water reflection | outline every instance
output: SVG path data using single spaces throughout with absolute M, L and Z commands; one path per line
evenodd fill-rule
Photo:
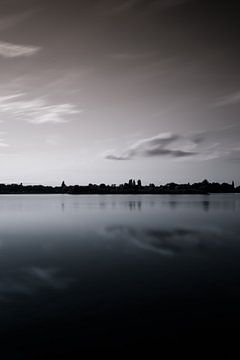
M 210 202 L 207 200 L 202 202 L 203 208 L 205 211 L 208 211 L 210 207 Z
M 160 196 L 144 195 L 143 196 L 137 195 L 133 198 L 127 195 L 123 196 L 105 196 L 105 201 L 99 200 L 99 207 L 104 209 L 112 205 L 112 208 L 121 207 L 125 207 L 132 211 L 137 210 L 141 211 L 142 207 L 148 207 L 152 208 L 159 207 L 168 207 L 172 209 L 191 208 L 199 210 L 200 205 L 203 210 L 207 211 L 212 210 L 235 211 L 239 211 L 240 203 L 238 194 L 218 194 L 214 195 L 195 195 L 195 199 L 190 195 L 164 195 Z M 118 201 L 116 201 L 115 197 L 118 197 Z
M 189 253 L 197 255 L 205 255 L 205 251 L 216 250 L 216 246 L 224 246 L 224 243 L 219 232 L 208 232 L 206 233 L 199 231 L 188 229 L 155 230 L 151 229 L 139 229 L 128 226 L 112 226 L 105 229 L 107 233 L 112 239 L 118 238 L 130 241 L 143 248 L 158 252 L 159 254 L 168 256 L 179 255 L 185 253 Z
M 142 201 L 128 201 L 126 204 L 126 206 L 130 209 L 128 210 L 132 211 L 136 210 L 141 211 L 142 205 Z
M 44 339 L 51 339 L 55 333 L 57 346 L 66 350 L 70 346 L 91 347 L 112 346 L 115 350 L 133 342 L 151 344 L 154 338 L 158 344 L 170 332 L 189 327 L 196 329 L 207 323 L 210 329 L 220 317 L 226 322 L 218 327 L 226 328 L 233 322 L 237 324 L 240 320 L 240 312 L 236 308 L 240 301 L 240 225 L 239 221 L 240 199 L 238 194 L 211 196 L 78 196 L 2 196 L 0 203 L 0 281 L 1 325 L 0 334 L 4 342 L 18 343 L 20 334 L 26 334 L 21 339 L 21 345 L 36 347 L 36 338 L 47 346 Z M 11 339 L 9 332 L 17 335 Z
M 11 300 L 14 296 L 19 295 L 31 295 L 38 292 L 42 291 L 43 289 L 58 290 L 65 290 L 68 286 L 74 282 L 74 279 L 65 276 L 61 274 L 61 269 L 51 268 L 30 267 L 25 269 L 18 269 L 18 271 L 15 269 L 8 274 L 1 274 L 0 283 L 0 299 L 5 300 Z

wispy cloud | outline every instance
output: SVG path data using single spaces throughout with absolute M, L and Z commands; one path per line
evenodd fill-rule
M 3 132 L 0 132 L 0 146 L 1 148 L 5 148 L 9 147 L 9 145 L 5 140 L 5 134 L 7 133 Z
M 192 2 L 192 0 L 153 0 L 153 4 L 161 9 L 164 8 L 170 8 L 179 6 L 189 2 Z
M 194 158 L 195 161 L 206 161 L 216 159 L 224 159 L 230 161 L 240 161 L 239 133 L 240 129 L 239 125 L 231 124 L 220 128 L 202 132 L 195 132 L 183 135 L 181 134 L 163 133 L 149 138 L 142 139 L 118 150 L 110 150 L 104 153 L 104 158 L 111 160 L 131 160 L 137 158 L 166 157 L 178 159 L 185 158 Z
M 0 147 L 9 147 L 9 144 L 6 143 L 4 139 L 0 138 Z
M 25 56 L 23 57 L 31 56 L 35 54 L 42 49 L 40 47 L 32 46 L 28 46 L 18 45 L 6 42 L 0 41 L 0 56 L 4 57 L 5 58 L 13 58 L 20 57 Z
M 240 104 L 240 91 L 237 91 L 237 92 L 230 94 L 226 96 L 222 97 L 218 99 L 213 103 L 212 107 L 216 108 L 221 107 L 237 104 Z
M 167 8 L 175 7 L 191 1 L 192 0 L 123 0 L 119 1 L 113 1 L 110 6 L 108 1 L 103 4 L 108 4 L 110 13 L 120 13 L 127 12 L 129 11 L 138 9 L 144 11 L 151 9 L 154 10 L 161 10 Z
M 20 13 L 13 14 L 9 15 L 2 15 L 0 18 L 0 31 L 8 29 L 13 27 L 25 20 L 27 19 L 35 13 L 36 13 L 36 10 L 27 10 Z
M 122 1 L 116 5 L 112 8 L 112 11 L 117 12 L 123 12 L 128 10 L 134 7 L 139 4 L 140 1 L 138 0 L 126 0 Z
M 198 153 L 181 148 L 175 146 L 173 149 L 172 144 L 176 141 L 181 140 L 181 136 L 176 134 L 167 133 L 163 133 L 150 138 L 146 138 L 138 141 L 133 144 L 129 147 L 123 150 L 119 153 L 110 153 L 105 156 L 106 159 L 115 160 L 129 160 L 138 157 L 148 157 L 165 156 L 169 156 L 175 158 L 179 158 L 192 156 L 196 156 Z
M 17 119 L 23 120 L 33 124 L 58 123 L 64 123 L 69 121 L 72 114 L 73 115 L 83 111 L 79 109 L 74 105 L 69 103 L 57 104 L 50 104 L 43 98 L 39 98 L 28 100 L 22 100 L 25 94 L 20 93 L 14 95 L 4 96 L 0 96 L 0 114 L 6 114 L 12 118 Z

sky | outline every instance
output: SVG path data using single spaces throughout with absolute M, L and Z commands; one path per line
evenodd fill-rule
M 240 41 L 240 6 L 239 1 L 169 0 L 0 0 L 0 163 L 1 169 L 0 182 L 14 183 L 59 185 L 63 180 L 68 184 L 108 183 L 115 184 L 124 182 L 131 178 L 140 179 L 145 183 L 163 184 L 174 181 L 179 183 L 201 181 L 206 178 L 212 181 L 240 183 Z

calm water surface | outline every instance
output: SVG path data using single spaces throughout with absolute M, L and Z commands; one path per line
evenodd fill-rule
M 101 350 L 133 349 L 152 346 L 160 347 L 167 341 L 177 342 L 190 335 L 210 337 L 213 332 L 223 339 L 231 332 L 239 331 L 240 318 L 240 194 L 205 195 L 116 196 L 23 195 L 0 196 L 0 343 L 18 358 L 25 358 L 27 353 L 34 354 L 46 350 L 49 354 L 74 353 L 82 349 Z

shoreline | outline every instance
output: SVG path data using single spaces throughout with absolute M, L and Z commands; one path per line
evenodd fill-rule
M 73 195 L 71 196 L 80 195 L 114 195 L 112 196 L 119 195 L 205 195 L 236 194 L 240 194 L 240 192 L 163 192 L 159 193 L 143 192 L 136 193 L 132 192 L 126 193 L 127 192 L 111 193 L 98 192 L 94 193 L 85 192 L 79 193 L 71 193 L 51 192 L 8 192 L 4 193 L 0 193 L 0 196 L 7 195 Z

